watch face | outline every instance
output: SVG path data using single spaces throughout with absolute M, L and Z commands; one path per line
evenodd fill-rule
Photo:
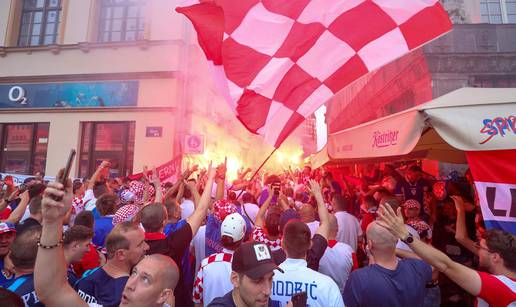
M 414 239 L 412 235 L 411 235 L 407 237 L 406 242 L 409 244 L 414 242 Z

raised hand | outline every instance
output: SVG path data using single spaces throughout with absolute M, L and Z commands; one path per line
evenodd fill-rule
M 317 195 L 321 195 L 322 196 L 321 190 L 321 186 L 320 185 L 316 180 L 311 179 L 307 182 L 309 182 L 310 191 L 313 195 L 317 197 Z
M 70 209 L 72 204 L 73 195 L 72 190 L 72 183 L 70 179 L 67 179 L 66 186 L 58 182 L 50 182 L 45 190 L 43 194 L 42 203 L 42 219 L 43 223 L 51 223 L 62 222 L 66 214 Z M 61 199 L 60 201 L 56 201 L 56 199 Z M 59 178 L 60 176 L 55 177 Z
M 388 230 L 395 236 L 401 239 L 406 239 L 409 234 L 404 224 L 403 216 L 401 211 L 401 207 L 398 207 L 396 214 L 393 209 L 388 205 L 380 205 L 380 209 L 377 212 L 379 218 L 377 220 L 381 226 L 385 227 Z
M 451 196 L 449 196 L 453 199 L 455 206 L 456 210 L 459 211 L 463 211 L 465 207 L 464 206 L 464 202 L 461 196 L 453 195 Z

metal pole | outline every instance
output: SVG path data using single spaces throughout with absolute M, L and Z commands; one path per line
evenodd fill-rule
M 251 182 L 254 178 L 267 162 L 271 157 L 277 150 L 279 148 L 275 148 L 263 162 L 254 173 L 251 178 L 250 180 Z M 247 213 L 245 208 L 245 204 L 242 204 L 242 208 L 244 213 L 252 224 L 253 224 L 254 227 L 254 223 Z M 244 192 L 242 189 L 236 199 L 238 200 Z

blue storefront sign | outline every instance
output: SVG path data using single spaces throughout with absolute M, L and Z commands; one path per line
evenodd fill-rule
M 138 81 L 107 81 L 105 82 L 86 82 L 78 83 L 70 82 L 62 83 L 0 84 L 0 108 L 47 108 L 108 107 L 136 106 L 138 94 Z

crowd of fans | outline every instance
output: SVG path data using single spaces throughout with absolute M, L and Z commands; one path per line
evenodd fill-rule
M 516 306 L 516 234 L 484 228 L 477 195 L 470 174 L 460 177 L 456 174 L 439 180 L 422 171 L 418 165 L 410 164 L 399 167 L 389 164 L 362 166 L 352 172 L 348 168 L 287 170 L 279 175 L 262 174 L 252 177 L 250 169 L 240 171 L 236 180 L 228 183 L 225 164 L 205 169 L 190 167 L 174 182 L 161 182 L 155 170 L 144 169 L 141 178 L 109 178 L 109 162 L 103 162 L 89 179 L 46 183 L 39 175 L 28 179 L 24 184 L 16 187 L 8 175 L 3 180 L 3 196 L 0 201 L 0 306 L 329 306 Z

